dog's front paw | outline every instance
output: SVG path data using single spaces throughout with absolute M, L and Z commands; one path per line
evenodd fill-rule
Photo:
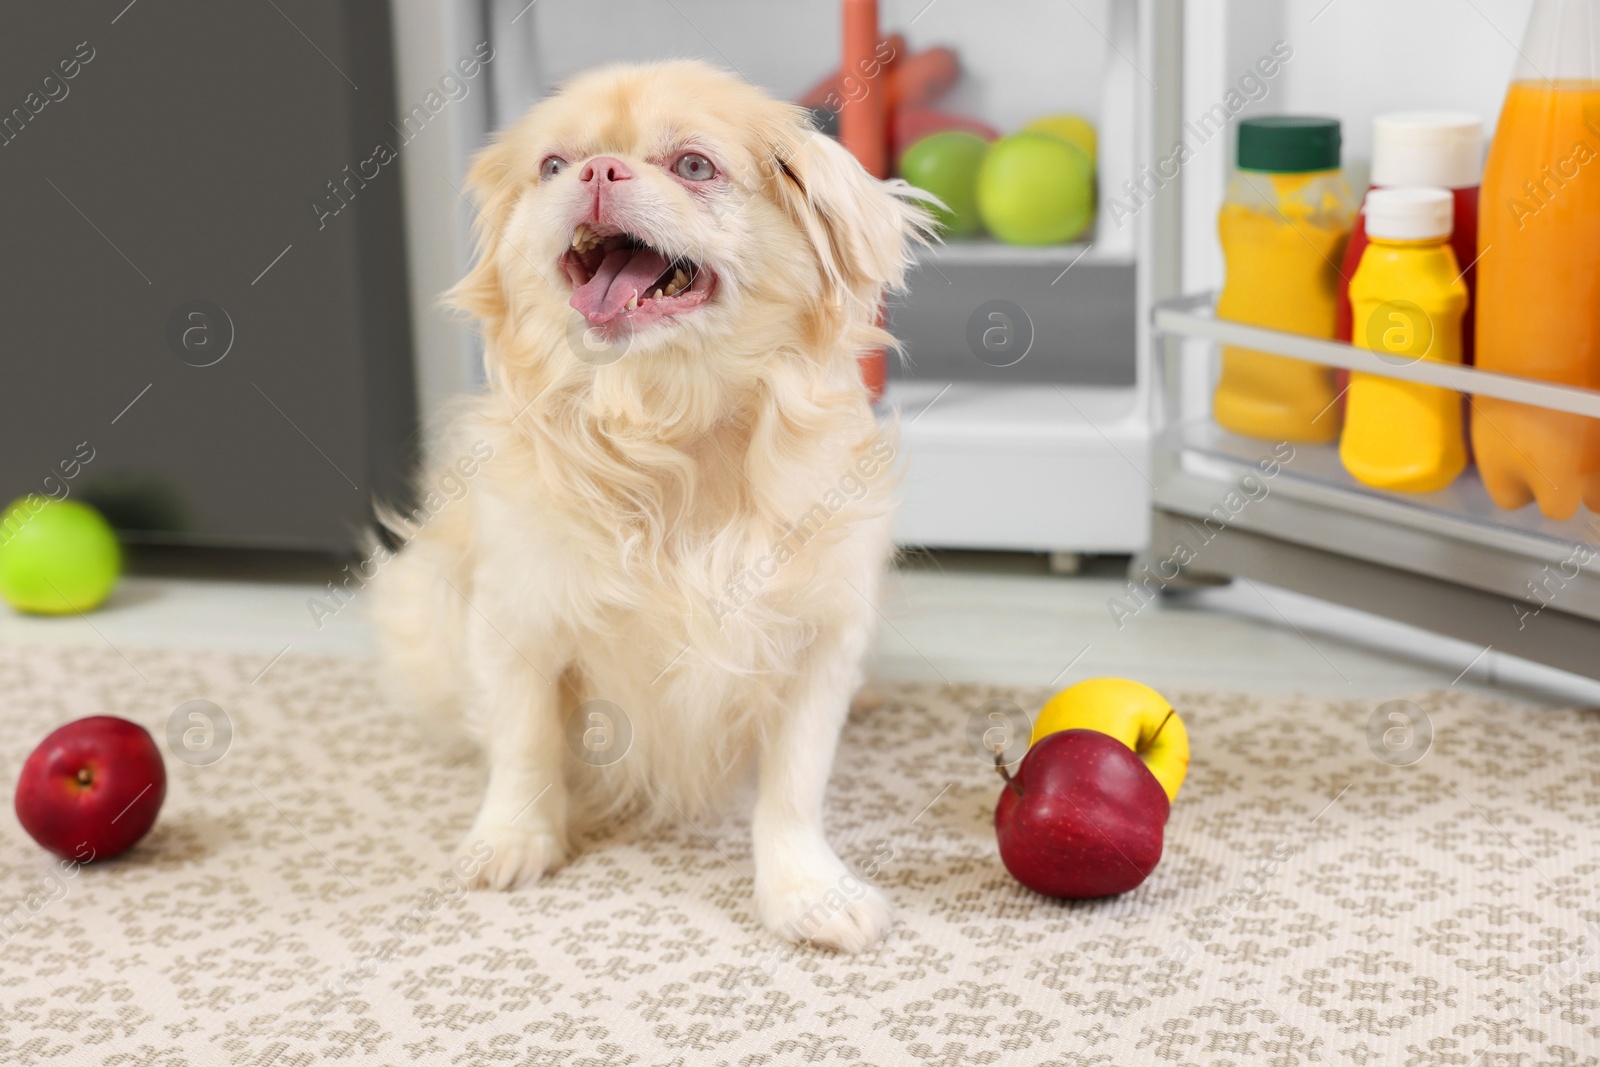
M 535 882 L 565 859 L 567 849 L 552 832 L 502 825 L 475 825 L 459 851 L 459 857 L 460 869 L 467 871 L 466 880 L 471 888 L 507 890 Z
M 893 925 L 893 912 L 885 894 L 841 868 L 839 876 L 831 878 L 797 878 L 757 887 L 758 910 L 766 927 L 789 941 L 812 944 L 851 954 L 867 949 L 882 939 Z

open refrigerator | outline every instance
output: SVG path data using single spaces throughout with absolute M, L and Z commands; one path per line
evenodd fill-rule
M 889 301 L 889 327 L 905 345 L 908 362 L 891 361 L 884 417 L 899 416 L 907 472 L 895 536 L 902 545 L 1066 553 L 1131 553 L 1149 541 L 1150 485 L 1137 471 L 1148 468 L 1152 433 L 1150 363 L 1140 357 L 1148 321 L 1139 234 L 1149 231 L 1142 216 L 1070 244 L 1024 248 L 986 239 L 954 241 L 920 252 L 907 291 Z M 839 64 L 839 0 L 798 0 L 783 5 L 716 0 L 622 0 L 601 9 L 569 0 L 417 0 L 396 10 L 401 79 L 423 86 L 482 39 L 493 43 L 489 88 L 440 115 L 454 130 L 403 161 L 411 206 L 408 228 L 425 250 L 412 255 L 423 412 L 481 380 L 471 334 L 434 313 L 435 297 L 466 269 L 471 211 L 457 194 L 469 153 L 565 77 L 604 62 L 693 56 L 731 70 L 791 100 Z M 1123 61 L 1141 47 L 1140 7 L 1131 0 L 1008 0 L 1003 9 L 966 0 L 879 0 L 881 30 L 905 33 L 911 50 L 946 44 L 960 53 L 963 79 L 940 107 L 983 118 L 1006 133 L 1047 111 L 1075 111 L 1099 118 L 1100 199 L 1115 192 L 1136 168 L 1148 87 L 1138 74 L 1151 60 Z M 969 327 L 996 298 L 1019 310 L 1013 322 L 1024 356 L 997 358 L 968 342 Z
M 958 103 L 1006 131 L 1042 111 L 1077 110 L 1097 118 L 1101 134 L 1098 225 L 1083 243 L 1024 249 L 986 240 L 953 242 L 920 255 L 909 293 L 890 306 L 890 326 L 909 348 L 909 366 L 892 365 L 883 410 L 900 421 L 908 473 L 896 537 L 904 545 L 1078 553 L 1133 553 L 1127 595 L 1137 599 L 1242 577 L 1288 588 L 1580 674 L 1600 676 L 1600 575 L 1593 559 L 1573 567 L 1574 550 L 1600 542 L 1600 517 L 1585 511 L 1565 523 L 1495 508 L 1470 470 L 1443 492 L 1405 497 L 1364 488 L 1343 472 L 1334 446 L 1301 446 L 1271 479 L 1269 493 L 1215 516 L 1273 446 L 1225 433 L 1208 416 L 1220 343 L 1600 418 L 1600 393 L 1435 363 L 1393 366 L 1356 347 L 1228 323 L 1211 312 L 1221 272 L 1215 224 L 1233 148 L 1231 123 L 1197 138 L 1197 121 L 1237 87 L 1238 73 L 1285 40 L 1296 54 L 1282 81 L 1250 95 L 1236 118 L 1282 111 L 1329 113 L 1342 119 L 1352 186 L 1365 187 L 1360 160 L 1374 114 L 1421 107 L 1477 110 L 1491 132 L 1531 0 L 1515 0 L 1487 12 L 1446 0 L 1397 5 L 1367 0 L 1016 0 L 999 6 L 963 0 L 882 0 L 882 27 L 906 32 L 913 46 L 954 44 L 968 73 Z M 471 150 L 568 74 L 606 60 L 698 55 L 792 98 L 837 60 L 838 4 L 831 0 L 759 5 L 721 0 L 622 0 L 605 11 L 556 0 L 424 0 L 396 6 L 401 97 L 483 39 L 496 48 L 487 92 L 448 113 L 442 136 L 405 159 L 422 411 L 482 380 L 471 332 L 431 314 L 432 300 L 466 268 L 471 211 L 458 187 Z M 996 298 L 1022 308 L 1031 344 L 1018 362 L 986 360 L 966 340 L 972 314 Z M 1188 138 L 1193 158 L 1157 181 L 1146 168 Z M 1174 546 L 1195 548 L 1197 526 L 1211 534 L 1180 564 Z
M 1130 584 L 1149 593 L 1238 578 L 1259 580 L 1589 677 L 1600 677 L 1600 577 L 1595 564 L 1600 516 L 1583 509 L 1565 522 L 1548 519 L 1532 504 L 1511 512 L 1492 503 L 1473 465 L 1444 490 L 1421 495 L 1369 489 L 1351 477 L 1340 462 L 1337 444 L 1293 446 L 1294 457 L 1268 478 L 1276 445 L 1223 431 L 1209 416 L 1217 345 L 1231 344 L 1315 363 L 1576 414 L 1600 418 L 1600 392 L 1425 360 L 1404 365 L 1359 347 L 1256 328 L 1221 319 L 1214 313 L 1216 273 L 1194 268 L 1216 246 L 1201 227 L 1215 225 L 1218 186 L 1213 173 L 1205 197 L 1185 197 L 1183 206 L 1206 217 L 1181 220 L 1182 288 L 1160 283 L 1150 295 L 1150 357 L 1157 369 L 1151 542 L 1131 567 Z M 1485 13 L 1466 6 L 1422 4 L 1377 35 L 1375 5 L 1353 0 L 1345 12 L 1317 3 L 1292 2 L 1268 14 L 1249 4 L 1181 5 L 1163 2 L 1157 36 L 1199 32 L 1210 44 L 1181 46 L 1188 63 L 1213 69 L 1212 93 L 1229 83 L 1226 76 L 1275 39 L 1296 39 L 1310 69 L 1305 90 L 1275 110 L 1337 115 L 1359 153 L 1374 114 L 1425 107 L 1462 109 L 1462 94 L 1492 132 L 1530 4 Z M 1196 102 L 1155 93 L 1156 125 L 1188 122 Z M 1360 63 L 1318 63 L 1320 53 L 1365 51 Z M 1196 7 L 1211 7 L 1219 22 L 1196 22 Z

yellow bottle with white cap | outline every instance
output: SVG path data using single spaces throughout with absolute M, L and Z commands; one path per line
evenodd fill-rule
M 1363 208 L 1369 244 L 1350 283 L 1354 344 L 1377 352 L 1384 361 L 1404 366 L 1422 360 L 1460 364 L 1462 359 L 1462 321 L 1469 295 L 1450 242 L 1453 225 L 1453 196 L 1448 190 L 1432 188 L 1371 189 Z M 1456 391 L 1355 371 L 1350 378 L 1340 456 L 1348 472 L 1361 483 L 1380 489 L 1429 493 L 1448 486 L 1466 466 L 1466 453 L 1461 394 Z

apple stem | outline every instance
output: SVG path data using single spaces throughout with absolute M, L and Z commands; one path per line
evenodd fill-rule
M 1175 710 L 1169 710 L 1167 714 L 1158 728 L 1145 744 L 1146 748 L 1154 744 L 1167 723 L 1175 714 Z
M 1024 796 L 1023 790 L 1010 774 L 1007 769 L 1003 759 L 1003 746 L 995 745 L 995 768 L 1010 788 L 1020 797 Z

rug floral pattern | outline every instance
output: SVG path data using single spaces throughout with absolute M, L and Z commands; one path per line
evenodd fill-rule
M 1537 709 L 1455 690 L 1410 695 L 1433 725 L 1432 747 L 1410 767 L 1380 762 L 1368 738 L 1374 704 L 1177 692 L 1196 760 L 1167 828 L 1166 855 L 1153 877 L 1123 899 L 1063 904 L 1023 891 L 998 863 L 991 822 L 999 781 L 966 744 L 968 716 L 992 699 L 1035 709 L 1048 693 L 961 686 L 892 688 L 887 705 L 851 719 L 831 785 L 829 830 L 842 855 L 888 891 L 900 921 L 885 943 L 854 959 L 781 946 L 754 921 L 748 824 L 737 813 L 648 837 L 617 826 L 542 885 L 507 895 L 462 894 L 449 864 L 477 802 L 478 771 L 438 761 L 409 721 L 386 707 L 367 662 L 31 646 L 0 651 L 0 784 L 9 796 L 24 755 L 52 727 L 85 714 L 122 714 L 164 738 L 172 709 L 190 698 L 215 701 L 237 732 L 225 756 L 203 767 L 169 758 L 169 794 L 160 824 L 132 854 L 61 879 L 9 814 L 0 830 L 0 1062 L 128 1065 L 501 1064 L 517 1067 L 1022 1064 L 1031 1067 L 1406 1065 L 1421 1067 L 1576 1067 L 1600 1063 L 1600 712 Z

